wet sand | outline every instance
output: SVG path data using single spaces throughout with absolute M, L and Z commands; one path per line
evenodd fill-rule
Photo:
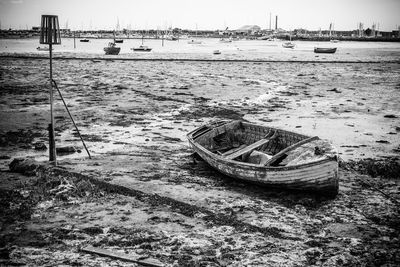
M 156 257 L 167 265 L 188 266 L 244 266 L 284 265 L 288 266 L 321 265 L 329 266 L 362 264 L 398 263 L 399 246 L 398 211 L 394 202 L 373 188 L 378 188 L 399 200 L 399 179 L 372 178 L 341 168 L 340 173 L 340 193 L 334 200 L 312 195 L 280 191 L 273 191 L 231 180 L 219 174 L 191 155 L 185 136 L 187 132 L 204 123 L 218 119 L 241 119 L 329 139 L 338 149 L 342 160 L 399 158 L 400 144 L 400 68 L 398 63 L 349 63 L 227 62 L 108 61 L 90 60 L 55 60 L 54 75 L 94 159 L 88 159 L 60 101 L 56 102 L 55 110 L 57 146 L 75 146 L 80 152 L 59 156 L 60 166 L 91 178 L 94 187 L 84 189 L 92 199 L 68 194 L 61 200 L 50 194 L 32 207 L 31 221 L 23 223 L 28 235 L 42 236 L 50 228 L 58 229 L 50 234 L 63 244 L 47 240 L 42 247 L 21 242 L 14 253 L 21 253 L 28 262 L 35 262 L 35 252 L 51 263 L 74 259 L 98 261 L 76 250 L 82 244 L 94 244 L 116 250 Z M 4 172 L 12 158 L 22 156 L 45 161 L 49 152 L 39 149 L 47 144 L 46 129 L 49 118 L 47 74 L 49 61 L 40 59 L 18 59 L 3 57 L 0 65 L 1 81 L 1 167 Z M 127 191 L 107 192 L 98 182 L 105 182 L 113 188 L 125 187 Z M 123 242 L 133 233 L 141 241 Z M 10 179 L 9 174 L 2 172 L 2 179 Z M 96 231 L 87 233 L 87 227 L 95 227 Z M 103 263 L 111 265 L 116 263 L 103 259 Z M 28 189 L 35 196 L 35 186 Z M 21 227 L 13 223 L 9 229 Z M 69 174 L 59 174 L 69 180 Z M 12 230 L 2 232 L 12 236 Z M 52 259 L 56 254 L 59 261 Z M 366 186 L 362 181 L 374 186 Z

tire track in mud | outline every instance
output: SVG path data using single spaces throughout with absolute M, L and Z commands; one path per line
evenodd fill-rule
M 96 185 L 101 189 L 109 193 L 114 193 L 134 197 L 140 201 L 145 202 L 153 206 L 158 206 L 163 205 L 170 206 L 171 210 L 192 218 L 199 214 L 205 214 L 200 218 L 208 223 L 212 223 L 219 226 L 230 226 L 241 232 L 250 233 L 257 232 L 265 236 L 270 236 L 276 238 L 296 241 L 302 239 L 284 235 L 281 230 L 275 227 L 259 227 L 236 219 L 235 216 L 231 216 L 219 213 L 215 213 L 205 208 L 189 204 L 169 197 L 161 196 L 157 194 L 151 194 L 138 190 L 119 185 L 113 184 L 85 175 L 58 168 L 39 168 L 38 173 L 41 175 L 47 175 L 50 173 L 57 176 L 71 177 L 71 176 L 90 181 L 92 183 Z

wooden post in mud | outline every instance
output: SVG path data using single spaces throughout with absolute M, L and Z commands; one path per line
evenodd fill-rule
M 54 162 L 54 165 L 57 166 L 56 153 L 55 139 L 54 130 L 54 123 L 53 104 L 54 98 L 53 98 L 52 71 L 52 43 L 49 44 L 50 58 L 50 105 L 51 121 L 49 129 L 49 161 Z
M 74 37 L 74 50 L 76 47 L 76 41 L 75 30 L 73 35 Z

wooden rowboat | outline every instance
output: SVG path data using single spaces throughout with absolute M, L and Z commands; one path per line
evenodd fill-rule
M 318 192 L 333 195 L 338 194 L 338 170 L 337 151 L 328 141 L 292 132 L 270 127 L 257 125 L 241 121 L 220 121 L 207 125 L 202 126 L 187 134 L 190 145 L 195 152 L 210 165 L 222 173 L 231 177 L 271 187 Z

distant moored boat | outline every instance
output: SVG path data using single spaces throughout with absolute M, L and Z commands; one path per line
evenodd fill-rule
M 135 47 L 130 49 L 136 52 L 149 52 L 153 49 L 147 46 L 141 45 L 139 47 Z
M 325 48 L 319 47 L 315 47 L 314 49 L 314 53 L 328 53 L 332 54 L 336 52 L 337 48 L 336 47 L 332 48 Z
M 188 41 L 188 44 L 202 44 L 202 41 L 193 39 L 192 39 Z
M 89 42 L 89 39 L 85 38 L 83 39 L 81 39 L 80 42 Z
M 285 48 L 294 48 L 295 46 L 295 44 L 291 42 L 286 42 L 281 45 Z
M 172 41 L 176 41 L 180 39 L 179 38 L 173 35 L 169 34 L 170 35 L 167 35 L 163 38 L 166 40 Z
M 49 47 L 37 47 L 36 49 L 39 51 L 49 51 Z
M 107 47 L 104 48 L 105 54 L 108 55 L 118 55 L 120 51 L 121 48 L 116 46 L 117 45 L 113 42 L 110 42 Z
M 232 41 L 232 39 L 231 38 L 225 39 L 226 38 L 222 38 L 218 41 L 221 43 L 231 43 Z

